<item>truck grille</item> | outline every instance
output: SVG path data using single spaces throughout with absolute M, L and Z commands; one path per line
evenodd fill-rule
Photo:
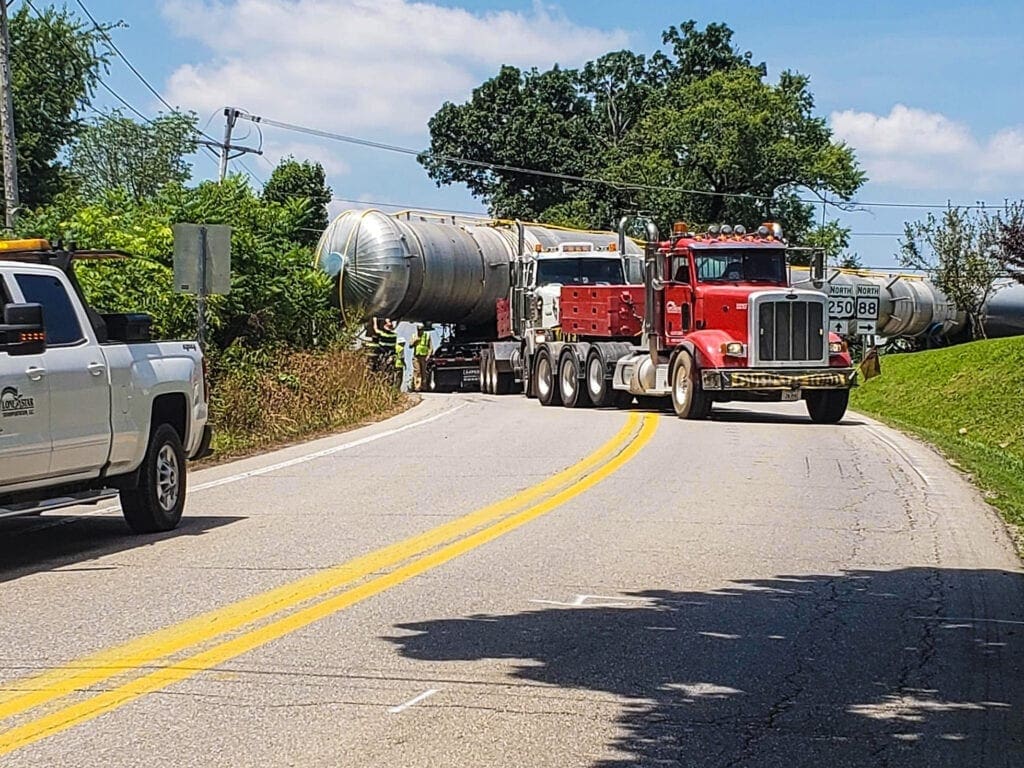
M 824 356 L 824 327 L 823 304 L 819 301 L 789 300 L 767 301 L 760 304 L 758 310 L 758 359 L 763 362 L 820 361 Z

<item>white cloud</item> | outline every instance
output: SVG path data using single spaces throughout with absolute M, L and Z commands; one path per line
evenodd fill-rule
M 343 132 L 363 132 L 370 135 L 425 135 L 427 120 L 445 100 L 465 100 L 475 85 L 496 72 L 500 64 L 546 68 L 557 62 L 569 66 L 628 44 L 628 36 L 620 30 L 606 31 L 575 25 L 557 11 L 537 3 L 530 13 L 503 11 L 482 13 L 409 0 L 164 0 L 163 13 L 178 34 L 205 44 L 210 49 L 210 59 L 181 67 L 171 75 L 167 90 L 170 101 L 204 114 L 228 105 L 288 121 Z
M 968 127 L 941 114 L 896 104 L 887 116 L 852 110 L 833 112 L 829 119 L 836 137 L 853 146 L 871 181 L 910 188 L 967 189 L 977 194 L 1019 186 L 1024 180 L 1024 126 L 1006 128 L 987 138 L 978 138 Z

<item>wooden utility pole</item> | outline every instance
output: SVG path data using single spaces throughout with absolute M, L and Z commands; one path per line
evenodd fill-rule
M 219 166 L 218 181 L 223 182 L 227 175 L 229 159 L 230 160 L 248 153 L 262 155 L 262 150 L 234 145 L 231 144 L 232 133 L 238 117 L 242 115 L 242 111 L 228 106 L 224 111 L 226 122 L 223 142 L 218 142 L 206 139 L 197 140 L 198 144 L 217 149 L 219 154 Z M 234 151 L 238 154 L 230 155 L 230 151 Z
M 3 179 L 5 198 L 5 227 L 9 230 L 13 229 L 15 218 L 20 204 L 18 186 L 17 162 L 9 53 L 10 47 L 7 8 L 7 0 L 0 0 L 0 135 L 0 150 L 3 156 Z

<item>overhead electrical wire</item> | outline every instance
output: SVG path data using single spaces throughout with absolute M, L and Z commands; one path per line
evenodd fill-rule
M 619 181 L 597 177 L 576 175 L 457 157 L 427 150 L 421 150 L 324 130 L 273 119 L 239 110 L 239 117 L 259 124 L 263 124 L 298 133 L 354 145 L 416 157 L 427 157 L 446 163 L 582 183 L 599 184 L 619 189 L 668 192 L 701 196 L 752 200 L 770 202 L 778 199 L 772 196 L 747 193 L 734 193 Z M 796 198 L 801 203 L 818 205 L 822 203 L 849 210 L 859 208 L 884 208 L 938 210 L 949 208 L 951 203 L 939 204 L 884 202 L 853 200 L 843 201 L 803 198 Z M 1000 209 L 997 205 L 974 204 L 970 205 L 954 206 L 967 210 Z

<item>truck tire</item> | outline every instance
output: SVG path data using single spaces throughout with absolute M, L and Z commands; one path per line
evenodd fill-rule
M 581 377 L 580 362 L 573 347 L 569 346 L 563 351 L 559 363 L 558 374 L 559 388 L 561 393 L 563 406 L 570 408 L 582 408 L 590 406 L 590 398 L 585 383 Z
M 489 352 L 485 349 L 481 354 L 480 358 L 479 371 L 480 389 L 482 393 L 491 395 L 489 373 Z
M 548 348 L 542 348 L 538 353 L 535 368 L 535 386 L 538 399 L 543 406 L 556 406 L 561 404 L 561 397 L 558 385 L 558 381 Z
M 814 423 L 821 424 L 835 424 L 840 422 L 844 416 L 848 406 L 849 398 L 849 389 L 838 389 L 836 390 L 810 390 L 805 392 L 805 401 L 809 416 Z
M 530 357 L 524 360 L 522 372 L 523 378 L 522 387 L 525 397 L 532 399 L 537 398 L 534 382 L 534 373 L 532 369 L 535 363 Z
M 180 437 L 175 429 L 167 424 L 160 424 L 152 432 L 145 456 L 139 470 L 138 485 L 133 488 L 120 490 L 120 501 L 124 518 L 130 529 L 138 534 L 170 531 L 178 525 L 182 515 L 186 492 L 186 470 L 185 459 Z
M 615 390 L 613 390 L 611 380 L 605 377 L 605 360 L 598 349 L 592 348 L 587 358 L 585 384 L 587 393 L 593 405 L 600 408 L 611 407 L 615 405 Z
M 705 419 L 710 413 L 712 406 L 712 401 L 709 395 L 702 389 L 698 369 L 692 356 L 687 350 L 682 350 L 677 355 L 673 363 L 670 376 L 671 388 L 671 399 L 673 410 L 679 418 L 694 420 Z

